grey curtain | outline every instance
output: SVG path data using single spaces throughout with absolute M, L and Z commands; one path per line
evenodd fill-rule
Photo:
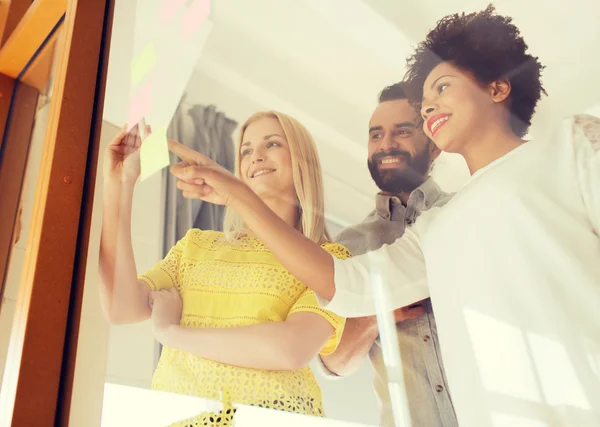
M 167 134 L 168 138 L 176 140 L 189 147 L 204 154 L 214 160 L 222 166 L 233 172 L 235 158 L 232 134 L 237 125 L 235 121 L 227 117 L 213 105 L 205 106 L 197 105 L 187 108 L 182 101 L 169 127 Z M 224 207 L 202 202 L 198 200 L 189 200 L 182 197 L 181 191 L 176 188 L 176 181 L 166 168 L 163 172 L 165 187 L 165 215 L 164 219 L 165 229 L 163 252 L 165 256 L 169 250 L 191 228 L 197 228 L 205 230 L 222 230 L 224 211 Z M 171 163 L 178 161 L 177 157 L 171 153 Z

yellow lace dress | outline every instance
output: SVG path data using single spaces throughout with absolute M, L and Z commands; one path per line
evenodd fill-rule
M 314 293 L 293 277 L 276 259 L 257 238 L 247 237 L 231 242 L 220 232 L 192 229 L 173 247 L 165 258 L 140 277 L 154 290 L 176 287 L 184 301 L 181 326 L 191 328 L 226 328 L 285 321 L 290 314 L 298 312 L 312 312 L 328 320 L 336 330 L 320 353 L 325 355 L 333 352 L 339 343 L 345 323 L 344 319 L 319 307 Z M 151 384 L 153 389 L 219 400 L 222 392 L 230 394 L 232 402 L 324 417 L 320 389 L 309 367 L 291 371 L 270 371 L 237 367 L 202 358 L 177 349 L 164 348 Z M 351 256 L 346 248 L 338 244 L 324 244 L 323 248 L 339 259 Z

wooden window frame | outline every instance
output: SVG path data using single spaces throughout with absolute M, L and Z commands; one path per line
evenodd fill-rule
M 56 13 L 64 14 L 56 61 L 56 71 L 32 218 L 27 243 L 27 254 L 24 264 L 0 397 L 0 423 L 4 426 L 52 425 L 67 426 L 69 415 L 92 210 L 92 205 L 98 157 L 114 0 L 14 0 L 0 7 L 0 71 L 0 131 L 2 135 L 0 166 L 0 203 L 7 214 L 0 218 L 0 261 L 9 255 L 23 175 L 15 179 L 15 158 L 23 165 L 26 161 L 26 143 L 30 138 L 39 87 L 45 83 L 43 78 L 31 78 L 31 64 L 46 60 L 57 22 Z M 4 277 L 6 266 L 0 263 L 0 277 Z M 12 190 L 3 193 L 2 185 Z M 11 186 L 9 177 L 16 181 Z

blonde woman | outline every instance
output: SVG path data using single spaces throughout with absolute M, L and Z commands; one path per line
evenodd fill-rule
M 308 364 L 318 353 L 329 354 L 336 348 L 343 331 L 344 319 L 319 307 L 314 293 L 292 276 L 232 210 L 227 211 L 224 229 L 226 233 L 193 229 L 169 251 L 166 257 L 147 272 L 138 276 L 131 243 L 131 208 L 134 186 L 140 173 L 139 154 L 140 138 L 131 138 L 123 130 L 107 148 L 104 171 L 105 196 L 100 255 L 101 295 L 106 316 L 112 324 L 136 323 L 151 318 L 155 338 L 165 346 L 151 384 L 154 389 L 216 399 L 224 392 L 229 394 L 234 402 L 324 417 L 320 390 Z M 314 142 L 308 131 L 295 119 L 273 111 L 254 114 L 241 126 L 236 173 L 280 218 L 337 258 L 346 258 L 350 255 L 344 247 L 330 243 L 324 220 L 324 200 L 321 170 Z

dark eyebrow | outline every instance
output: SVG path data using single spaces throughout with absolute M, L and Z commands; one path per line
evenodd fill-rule
M 431 84 L 430 88 L 433 88 L 434 86 L 437 82 L 439 80 L 445 77 L 455 77 L 451 75 L 443 75 L 439 77 Z
M 407 127 L 416 128 L 416 126 L 413 122 L 407 121 L 395 124 L 394 125 L 395 128 L 400 128 Z M 374 131 L 383 130 L 383 126 L 374 126 L 369 128 L 369 133 L 371 133 Z
M 413 122 L 407 121 L 405 122 L 399 123 L 394 125 L 395 128 L 410 127 L 415 128 L 416 126 Z

